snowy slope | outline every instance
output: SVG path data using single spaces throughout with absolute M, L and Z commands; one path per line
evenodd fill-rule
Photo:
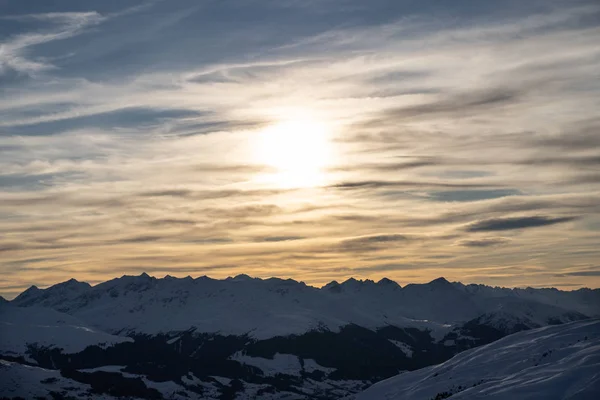
M 86 399 L 111 400 L 116 399 L 116 397 L 106 395 L 94 394 L 89 393 L 89 386 L 80 383 L 61 376 L 59 371 L 46 369 L 0 360 L 0 377 L 2 384 L 0 387 L 0 398 L 20 398 L 25 399 L 44 398 L 42 399 L 51 398 L 50 392 L 60 393 L 68 391 L 69 395 L 75 398 Z
M 534 326 L 546 325 L 552 319 L 565 321 L 583 318 L 569 310 L 512 295 L 501 296 L 477 294 L 441 278 L 426 284 L 401 286 L 387 279 L 377 282 L 350 279 L 340 284 L 333 282 L 320 289 L 289 279 L 254 279 L 244 275 L 217 281 L 206 277 L 180 279 L 169 277 L 158 279 L 143 274 L 139 276 L 126 276 L 102 283 L 93 287 L 73 280 L 45 289 L 31 288 L 12 301 L 15 305 L 24 306 L 35 305 L 54 308 L 79 318 L 97 328 L 114 334 L 139 333 L 154 334 L 195 329 L 199 332 L 241 335 L 247 334 L 258 339 L 304 333 L 316 329 L 338 330 L 343 326 L 354 324 L 371 329 L 388 326 L 411 327 L 431 331 L 434 337 L 441 338 L 456 324 L 468 321 L 485 313 L 496 312 L 506 304 L 505 311 L 538 308 L 530 317 L 538 322 Z
M 403 400 L 443 399 L 449 397 L 453 399 L 597 399 L 600 392 L 600 320 L 591 320 L 556 326 L 546 327 L 513 334 L 488 345 L 466 351 L 439 365 L 405 373 L 378 383 L 356 396 L 356 400 L 398 399 Z
M 59 311 L 63 311 L 59 308 L 62 304 L 78 297 L 90 289 L 92 286 L 85 282 L 80 282 L 74 279 L 70 279 L 70 280 L 54 285 L 46 289 L 40 289 L 36 286 L 32 286 L 22 293 L 17 297 L 19 306 L 27 306 L 36 305 L 56 309 Z
M 29 347 L 61 349 L 64 354 L 74 354 L 92 345 L 106 346 L 133 340 L 129 338 L 114 336 L 91 328 L 85 323 L 74 317 L 51 309 L 34 307 L 22 308 L 9 305 L 0 305 L 0 355 L 13 357 L 26 356 Z

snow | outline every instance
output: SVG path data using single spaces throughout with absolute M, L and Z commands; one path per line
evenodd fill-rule
M 109 400 L 117 400 L 112 396 L 93 393 L 90 386 L 62 377 L 59 371 L 46 369 L 0 360 L 0 380 L 4 384 L 0 386 L 0 398 L 11 398 L 19 396 L 25 399 L 42 398 L 51 398 L 50 392 L 59 392 L 70 398 Z M 329 393 L 333 396 L 339 398 L 349 393 L 361 391 L 366 386 L 365 382 L 349 380 L 332 380 L 316 381 L 312 379 L 307 379 L 301 383 L 293 387 L 294 392 L 282 390 L 275 392 L 258 392 L 262 389 L 269 388 L 269 385 L 252 383 L 241 381 L 244 388 L 242 392 L 236 393 L 236 399 L 241 400 L 259 399 L 269 400 L 321 398 L 324 393 Z M 139 377 L 147 387 L 157 389 L 165 399 L 179 400 L 200 398 L 196 392 L 190 391 L 187 387 L 202 388 L 201 398 L 209 400 L 223 398 L 219 388 L 223 386 L 230 386 L 232 379 L 216 376 L 208 377 L 206 382 L 190 374 L 181 378 L 183 385 L 172 382 L 154 382 L 143 376 L 122 373 L 123 377 L 134 378 Z M 118 372 L 121 366 L 108 366 L 100 368 L 80 370 L 88 373 L 97 371 Z
M 8 305 L 0 305 L 0 354 L 10 356 L 26 356 L 29 346 L 35 346 L 41 348 L 53 348 L 62 349 L 63 353 L 68 354 L 77 353 L 92 345 L 107 346 L 122 342 L 133 341 L 129 338 L 111 335 L 90 327 L 80 320 L 72 316 L 50 309 L 34 307 L 25 308 Z
M 301 376 L 302 371 L 310 373 L 316 371 L 321 371 L 327 374 L 335 371 L 335 368 L 329 368 L 321 366 L 315 361 L 311 359 L 305 359 L 303 367 L 298 356 L 287 354 L 276 353 L 272 359 L 257 357 L 252 357 L 239 352 L 237 352 L 229 358 L 240 363 L 259 368 L 263 373 L 263 375 L 271 377 L 280 374 L 295 376 Z
M 442 364 L 399 375 L 376 384 L 355 397 L 356 400 L 370 400 L 387 399 L 410 400 L 433 399 L 442 394 L 451 394 L 453 399 L 566 399 L 596 399 L 600 390 L 600 320 L 591 320 L 555 326 L 550 326 L 513 334 L 488 345 L 463 352 Z
M 126 366 L 114 365 L 108 365 L 99 367 L 95 368 L 81 369 L 79 371 L 87 373 L 102 372 L 121 373 L 122 369 L 126 368 Z
M 19 397 L 24 399 L 47 398 L 50 392 L 59 392 L 68 391 L 69 395 L 75 398 L 87 399 L 110 400 L 118 399 L 112 396 L 95 394 L 91 395 L 88 391 L 90 387 L 75 381 L 62 377 L 59 371 L 46 369 L 0 360 L 0 380 L 2 383 L 0 386 L 0 398 L 15 398 Z
M 304 333 L 308 331 L 325 329 L 335 331 L 349 324 L 355 324 L 372 330 L 389 325 L 427 330 L 438 341 L 456 325 L 484 314 L 507 310 L 519 310 L 519 317 L 530 312 L 541 316 L 531 327 L 545 325 L 547 317 L 566 322 L 579 317 L 572 313 L 580 307 L 600 315 L 600 291 L 574 292 L 575 300 L 565 301 L 572 307 L 567 310 L 555 305 L 554 297 L 569 298 L 566 292 L 555 291 L 527 294 L 508 289 L 464 285 L 437 279 L 427 284 L 400 286 L 388 280 L 377 282 L 351 279 L 340 284 L 332 283 L 320 289 L 292 280 L 251 278 L 245 275 L 219 280 L 203 277 L 195 279 L 188 277 L 181 279 L 170 277 L 157 279 L 144 274 L 138 276 L 125 276 L 92 286 L 72 280 L 46 289 L 30 289 L 15 299 L 14 304 L 24 306 L 37 305 L 51 307 L 77 317 L 97 329 L 116 334 L 140 333 L 149 334 L 180 332 L 194 329 L 198 332 L 221 334 L 246 335 L 260 339 Z
M 231 379 L 229 378 L 217 376 L 209 376 L 214 379 L 222 385 L 227 386 L 231 383 Z
M 333 368 L 325 367 L 318 364 L 315 360 L 311 359 L 304 359 L 304 371 L 311 373 L 316 371 L 320 371 L 326 373 L 324 374 L 328 374 L 333 372 L 337 369 Z
M 407 357 L 411 358 L 413 354 L 413 351 L 411 347 L 407 344 L 406 343 L 395 340 L 389 339 L 390 342 L 402 350 Z

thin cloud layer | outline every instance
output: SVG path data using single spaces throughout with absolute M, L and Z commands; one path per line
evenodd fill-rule
M 600 285 L 597 270 L 600 223 L 600 134 L 600 43 L 599 7 L 594 1 L 534 1 L 511 3 L 456 1 L 451 4 L 352 0 L 336 2 L 216 2 L 66 1 L 55 3 L 33 1 L 0 3 L 0 175 L 0 294 L 10 298 L 31 284 L 44 286 L 73 277 L 95 283 L 124 273 L 180 274 L 225 276 L 239 274 L 292 277 L 314 285 L 350 277 L 422 282 L 441 276 L 454 280 L 512 286 L 536 286 L 544 282 L 569 288 Z
M 500 218 L 479 221 L 471 225 L 467 229 L 468 231 L 473 232 L 498 231 L 523 229 L 547 226 L 572 221 L 576 219 L 576 217 L 560 217 L 554 218 L 542 216 L 534 216 L 530 217 Z

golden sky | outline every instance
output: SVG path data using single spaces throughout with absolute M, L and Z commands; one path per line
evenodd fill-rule
M 504 286 L 600 287 L 600 115 L 600 7 L 592 2 L 507 2 L 504 7 L 457 1 L 451 8 L 419 6 L 412 2 L 325 1 L 321 2 L 124 2 L 117 6 L 108 2 L 0 3 L 0 193 L 0 294 L 11 298 L 32 284 L 45 286 L 72 278 L 94 283 L 125 274 L 224 277 L 241 273 L 259 277 L 289 277 L 315 285 L 348 278 L 393 279 L 403 284 L 439 278 Z

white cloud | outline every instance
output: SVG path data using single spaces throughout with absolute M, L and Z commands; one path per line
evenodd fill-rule
M 8 70 L 14 70 L 19 73 L 29 74 L 29 75 L 53 68 L 52 64 L 44 60 L 30 58 L 28 50 L 32 47 L 54 41 L 61 40 L 77 35 L 86 28 L 100 23 L 105 19 L 96 12 L 68 12 L 62 13 L 33 14 L 14 16 L 7 16 L 0 18 L 7 20 L 25 21 L 34 20 L 51 23 L 53 27 L 37 32 L 31 32 L 13 35 L 0 44 L 0 75 Z

